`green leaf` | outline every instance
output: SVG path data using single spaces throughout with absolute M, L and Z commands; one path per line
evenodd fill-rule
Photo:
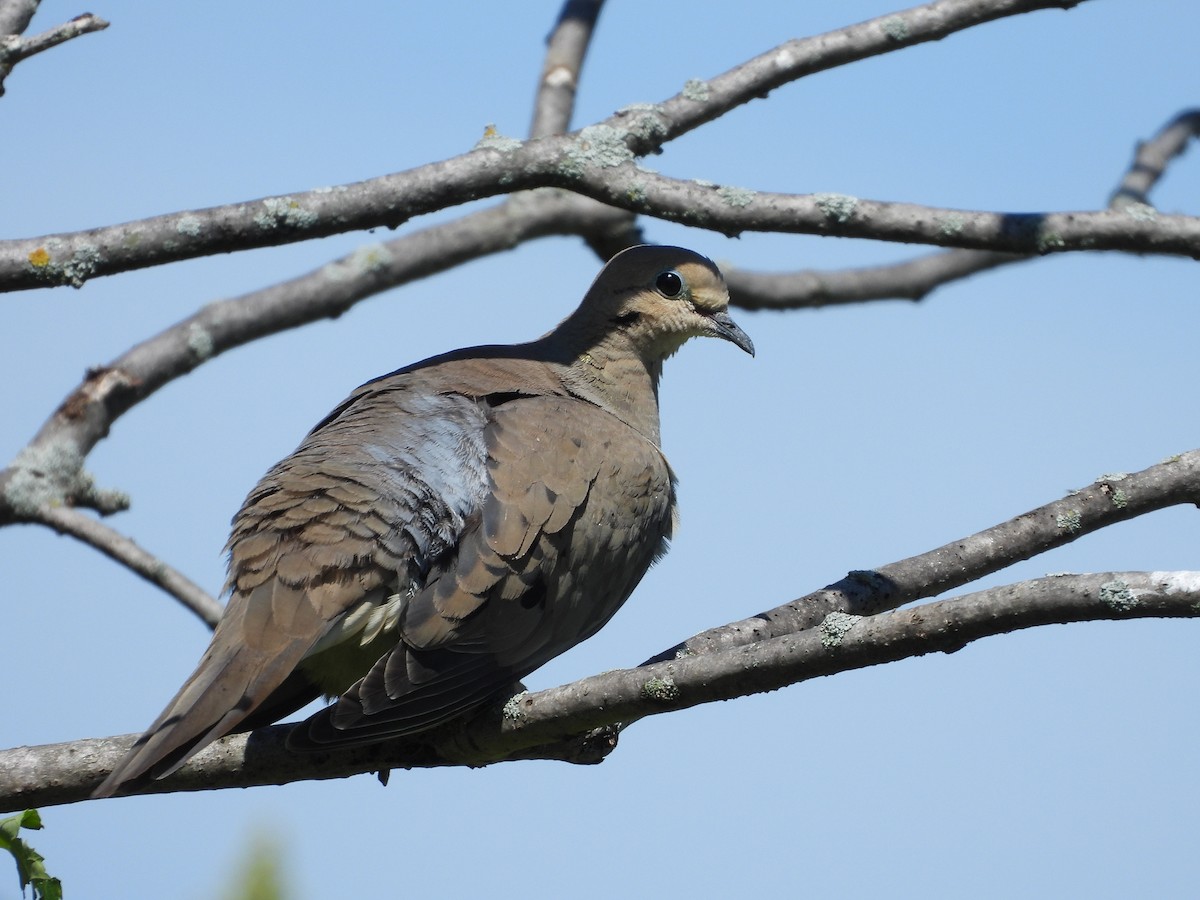
M 44 865 L 44 858 L 18 836 L 20 829 L 38 830 L 43 827 L 40 815 L 36 809 L 28 809 L 23 812 L 0 820 L 0 850 L 7 850 L 15 859 L 22 895 L 27 885 L 32 887 L 34 900 L 62 900 L 62 887 L 59 879 L 49 876 Z

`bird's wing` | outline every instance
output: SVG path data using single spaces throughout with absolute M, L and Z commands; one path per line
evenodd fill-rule
M 457 553 L 405 607 L 400 624 L 401 640 L 334 706 L 315 715 L 288 737 L 297 749 L 359 744 L 427 729 L 477 706 L 538 666 L 594 633 L 611 617 L 664 547 L 671 528 L 674 496 L 672 476 L 659 449 L 616 418 L 588 403 L 564 397 L 518 398 L 497 408 L 487 429 L 489 487 L 479 528 L 466 532 Z
M 450 555 L 468 524 L 479 519 L 486 486 L 485 407 L 472 398 L 422 390 L 419 379 L 402 376 L 357 395 L 313 431 L 295 452 L 266 474 L 236 517 L 229 545 L 231 598 L 210 645 L 193 675 L 96 793 L 110 795 L 122 785 L 167 775 L 209 742 L 236 729 L 263 704 L 278 719 L 324 691 L 340 693 L 378 658 L 378 650 L 348 677 L 327 644 L 358 648 L 368 627 L 385 640 L 387 623 L 370 614 L 389 609 L 388 600 L 419 588 L 430 570 Z M 334 657 L 331 673 L 305 662 L 316 650 L 323 660 Z

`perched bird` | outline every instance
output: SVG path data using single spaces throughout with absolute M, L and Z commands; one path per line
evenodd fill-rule
M 229 604 L 194 674 L 94 794 L 99 797 L 130 790 L 172 772 L 201 748 L 227 734 L 276 721 L 323 694 L 339 699 L 294 729 L 288 743 L 302 750 L 357 744 L 425 730 L 467 712 L 604 626 L 665 548 L 673 527 L 676 481 L 659 445 L 658 385 L 663 362 L 692 336 L 721 337 L 753 355 L 752 341 L 727 315 L 728 293 L 713 262 L 680 247 L 637 246 L 615 256 L 602 270 L 577 310 L 544 337 L 523 345 L 475 347 L 437 356 L 364 384 L 316 426 L 293 453 L 266 473 L 234 518 L 229 544 Z

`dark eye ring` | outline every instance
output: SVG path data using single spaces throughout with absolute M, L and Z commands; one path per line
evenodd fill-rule
M 683 280 L 679 274 L 672 270 L 668 270 L 661 273 L 656 277 L 655 284 L 656 289 L 663 295 L 669 298 L 674 298 L 679 296 L 683 292 L 684 284 Z

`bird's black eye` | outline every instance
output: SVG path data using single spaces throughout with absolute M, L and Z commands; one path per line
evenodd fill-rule
M 655 287 L 660 293 L 669 298 L 678 297 L 683 291 L 684 284 L 683 280 L 679 274 L 672 270 L 661 272 L 657 277 L 655 283 Z

